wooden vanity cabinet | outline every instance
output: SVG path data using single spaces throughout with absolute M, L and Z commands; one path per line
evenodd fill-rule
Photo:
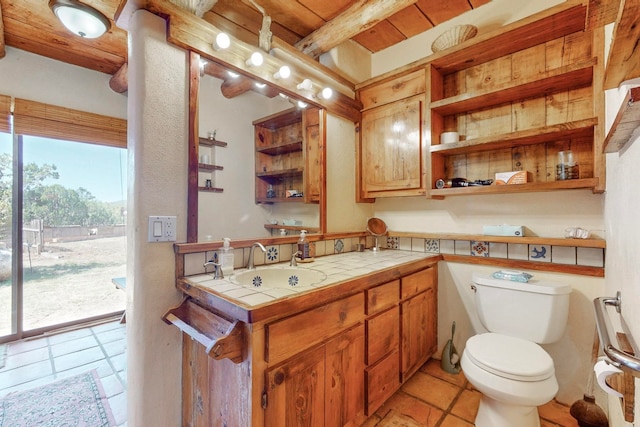
M 416 273 L 360 291 L 306 311 L 253 323 L 239 322 L 243 332 L 238 336 L 244 341 L 241 360 L 215 359 L 207 354 L 202 344 L 185 334 L 183 338 L 183 426 L 320 427 L 356 427 L 362 425 L 436 350 L 436 313 L 435 309 L 436 279 L 436 265 Z M 201 315 L 196 325 L 207 321 Z

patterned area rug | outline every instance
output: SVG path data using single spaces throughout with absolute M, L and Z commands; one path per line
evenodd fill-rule
M 377 427 L 421 427 L 412 417 L 405 415 L 399 413 L 391 409 L 384 418 L 374 426 Z
M 89 372 L 65 379 L 26 391 L 9 395 L 0 401 L 0 427 L 70 426 L 79 427 L 111 427 L 116 425 L 97 373 L 93 370 Z

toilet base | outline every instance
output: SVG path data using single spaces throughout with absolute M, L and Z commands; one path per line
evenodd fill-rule
M 506 404 L 482 395 L 478 411 L 475 421 L 475 427 L 540 427 L 540 421 L 537 407 L 522 406 Z

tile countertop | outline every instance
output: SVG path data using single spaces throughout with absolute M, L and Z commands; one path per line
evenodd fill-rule
M 381 283 L 398 278 L 405 274 L 399 267 L 404 266 L 413 269 L 406 274 L 425 268 L 429 264 L 435 264 L 440 257 L 436 254 L 423 253 L 399 250 L 383 250 L 376 253 L 368 250 L 363 252 L 353 252 L 319 257 L 313 262 L 306 263 L 298 262 L 298 268 L 318 270 L 326 274 L 326 279 L 314 285 L 283 288 L 256 287 L 233 283 L 233 277 L 214 280 L 211 274 L 202 274 L 185 277 L 178 280 L 178 289 L 199 300 L 205 300 L 204 305 L 214 302 L 211 297 L 227 302 L 221 306 L 213 303 L 216 308 L 226 311 L 224 307 L 231 308 L 232 304 L 242 311 L 246 311 L 248 315 L 241 315 L 237 309 L 227 313 L 239 319 L 251 322 L 251 312 L 255 309 L 290 300 L 294 297 L 315 294 L 321 289 L 334 288 L 339 284 L 349 282 L 363 278 L 367 287 L 375 286 L 379 280 L 371 277 L 372 273 L 388 272 L 381 278 Z M 287 267 L 289 262 L 258 266 L 255 271 L 267 269 Z M 233 274 L 248 271 L 245 269 L 236 269 Z M 334 297 L 341 292 L 331 291 Z M 351 292 L 358 289 L 350 287 Z M 197 289 L 203 292 L 193 292 Z M 319 298 L 316 302 L 323 300 Z

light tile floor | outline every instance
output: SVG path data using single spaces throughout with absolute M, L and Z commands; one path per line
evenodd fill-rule
M 441 369 L 439 360 L 431 359 L 411 378 L 372 416 L 366 422 L 363 427 L 381 426 L 380 421 L 392 410 L 411 417 L 424 427 L 473 427 L 481 395 L 468 382 L 463 373 L 455 375 L 447 373 Z M 553 401 L 539 408 L 541 427 L 578 427 L 577 421 L 569 414 L 569 407 Z
M 126 326 L 114 321 L 45 337 L 9 343 L 5 368 L 0 369 L 0 398 L 11 392 L 22 391 L 58 379 L 93 369 L 97 369 L 117 425 L 126 427 Z M 480 393 L 469 384 L 463 373 L 452 375 L 441 370 L 439 360 L 431 359 L 362 426 L 375 427 L 392 410 L 411 417 L 424 427 L 472 427 L 480 399 Z M 576 420 L 569 415 L 569 407 L 553 401 L 539 408 L 541 427 L 578 427 Z
M 127 415 L 126 404 L 126 326 L 116 321 L 109 322 L 70 331 L 8 343 L 5 367 L 0 369 L 0 398 L 10 393 L 22 391 L 59 379 L 96 369 L 100 378 L 115 420 L 118 426 L 126 426 Z

